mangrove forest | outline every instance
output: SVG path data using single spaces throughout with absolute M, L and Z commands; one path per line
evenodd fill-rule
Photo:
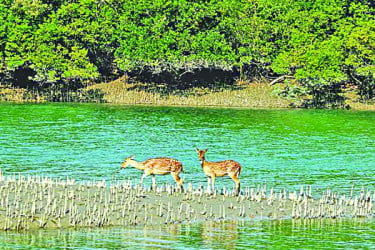
M 272 84 L 283 85 L 278 94 L 287 97 L 304 97 L 303 107 L 343 107 L 346 96 L 344 92 L 349 89 L 357 95 L 360 101 L 371 102 L 375 101 L 375 3 L 370 0 L 224 0 L 220 1 L 198 0 L 187 1 L 153 0 L 4 0 L 0 0 L 0 85 L 31 89 L 76 89 L 96 83 L 107 82 L 126 76 L 149 85 L 165 84 L 169 90 L 186 89 L 202 86 L 213 88 L 217 86 L 232 85 L 240 81 L 254 82 L 262 80 Z

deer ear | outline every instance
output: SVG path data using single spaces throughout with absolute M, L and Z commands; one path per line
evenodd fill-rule
M 135 157 L 135 155 L 132 155 L 127 158 L 128 159 L 133 160 Z
M 199 152 L 199 149 L 197 148 L 195 148 L 196 152 Z
M 206 149 L 202 151 L 206 152 L 205 153 L 209 150 L 207 149 Z

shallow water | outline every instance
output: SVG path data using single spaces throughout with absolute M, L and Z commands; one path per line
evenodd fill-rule
M 240 222 L 227 222 L 223 223 L 209 222 L 194 224 L 186 224 L 144 229 L 136 228 L 120 228 L 65 230 L 41 230 L 33 232 L 20 233 L 16 232 L 0 232 L 0 249 L 109 249 L 231 249 L 313 249 L 374 249 L 375 225 L 372 221 L 356 220 L 300 220 Z
M 0 104 L 0 169 L 7 174 L 19 173 L 48 176 L 60 178 L 73 177 L 78 181 L 97 180 L 131 179 L 138 183 L 141 173 L 131 168 L 119 171 L 120 164 L 125 157 L 134 154 L 138 160 L 161 156 L 175 157 L 183 163 L 185 172 L 182 176 L 186 183 L 191 181 L 195 185 L 206 184 L 206 179 L 203 174 L 194 147 L 208 148 L 207 159 L 213 161 L 232 159 L 241 163 L 243 167 L 241 178 L 242 187 L 247 186 L 253 187 L 265 184 L 276 189 L 299 190 L 301 185 L 312 185 L 313 194 L 320 194 L 328 187 L 341 193 L 349 193 L 352 186 L 358 191 L 362 186 L 373 190 L 375 182 L 375 112 L 367 112 L 316 110 L 264 110 L 166 107 L 120 106 L 98 104 Z M 144 230 L 107 229 L 109 230 L 73 231 L 58 231 L 68 238 L 72 235 L 77 238 L 77 248 L 87 247 L 91 248 L 100 247 L 104 244 L 123 244 L 124 236 L 128 244 L 147 247 L 148 240 L 143 243 L 134 239 L 134 234 L 144 234 Z M 284 236 L 284 229 L 290 228 L 284 222 L 278 230 L 283 233 L 274 231 L 272 226 L 260 226 L 261 230 L 247 230 L 248 226 L 231 229 L 220 229 L 217 233 L 217 237 L 224 237 L 233 231 L 238 237 L 234 242 L 237 247 L 269 245 L 276 241 L 287 248 L 292 236 Z M 180 242 L 173 248 L 227 248 L 223 245 L 217 246 L 198 233 L 191 244 L 184 236 L 184 232 L 177 230 L 178 234 L 172 236 L 162 231 L 161 243 L 176 240 Z M 356 227 L 349 222 L 340 227 L 328 226 L 330 230 L 327 237 L 307 228 L 302 228 L 300 233 L 326 241 L 328 246 L 337 247 L 334 235 L 343 234 L 344 240 Z M 34 234 L 24 234 L 25 240 L 30 237 L 31 244 L 42 244 L 48 246 L 48 235 L 57 233 L 41 231 Z M 375 232 L 372 224 L 364 223 L 359 225 L 364 233 L 351 236 L 361 241 Z M 228 178 L 220 178 L 216 180 L 216 187 L 232 187 L 232 181 Z M 169 176 L 157 176 L 157 183 L 171 183 L 173 178 Z M 151 239 L 158 239 L 160 230 L 151 231 Z M 199 228 L 204 226 L 194 225 L 192 232 L 205 230 Z M 94 237 L 102 239 L 88 242 L 85 237 Z M 151 184 L 151 178 L 146 178 L 145 185 Z M 12 233 L 0 235 L 7 238 Z M 254 239 L 258 235 L 259 240 L 251 239 L 254 233 Z M 55 237 L 50 238 L 53 245 Z M 303 237 L 297 233 L 297 238 Z M 248 237 L 252 240 L 244 240 Z

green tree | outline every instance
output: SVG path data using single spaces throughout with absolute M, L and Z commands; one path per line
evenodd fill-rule
M 178 71 L 206 67 L 222 68 L 224 69 L 231 68 L 235 60 L 235 55 L 231 45 L 227 40 L 225 36 L 220 30 L 218 23 L 221 21 L 220 10 L 215 8 L 215 2 L 196 1 L 192 2 L 183 1 L 173 2 L 159 0 L 157 1 L 128 1 L 123 8 L 123 13 L 120 18 L 120 23 L 117 35 L 119 39 L 119 47 L 116 51 L 116 61 L 121 69 L 125 71 L 136 68 L 151 67 L 155 73 L 164 70 Z
M 374 1 L 332 0 L 304 1 L 300 0 L 212 0 L 177 1 L 161 0 L 150 1 L 120 0 L 3 0 L 0 4 L 0 56 L 0 79 L 14 79 L 17 72 L 28 71 L 27 77 L 42 85 L 46 83 L 51 84 L 66 85 L 107 78 L 114 78 L 126 72 L 151 72 L 155 74 L 166 72 L 175 76 L 174 81 L 187 72 L 195 72 L 205 69 L 222 70 L 248 78 L 287 75 L 294 78 L 307 96 L 313 96 L 310 103 L 321 106 L 325 99 L 336 104 L 335 99 L 342 100 L 342 88 L 347 85 L 355 85 L 363 100 L 374 99 L 375 91 L 375 48 L 375 24 L 373 16 L 375 12 Z

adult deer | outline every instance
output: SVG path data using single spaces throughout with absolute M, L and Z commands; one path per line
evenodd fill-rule
M 156 182 L 155 175 L 165 175 L 170 173 L 179 187 L 182 192 L 183 190 L 183 179 L 179 177 L 179 173 L 184 170 L 183 169 L 182 163 L 175 159 L 171 158 L 152 158 L 145 161 L 141 162 L 134 160 L 134 155 L 126 158 L 122 164 L 120 169 L 124 169 L 128 166 L 132 166 L 140 170 L 144 171 L 140 181 L 140 185 L 142 186 L 143 180 L 146 176 L 151 175 L 152 177 L 152 185 L 154 189 L 156 186 Z
M 215 177 L 222 177 L 227 175 L 235 182 L 236 195 L 238 195 L 240 191 L 240 182 L 239 177 L 241 170 L 241 166 L 238 162 L 231 160 L 226 160 L 218 162 L 210 162 L 206 161 L 205 157 L 205 153 L 206 153 L 208 149 L 200 150 L 196 147 L 196 151 L 198 154 L 198 158 L 201 162 L 201 166 L 205 174 L 208 178 L 208 192 L 210 192 L 210 181 L 212 186 L 212 191 L 214 191 Z

